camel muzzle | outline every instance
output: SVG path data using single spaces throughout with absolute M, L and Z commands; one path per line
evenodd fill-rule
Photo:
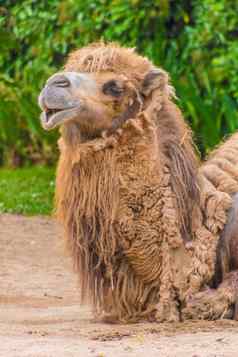
M 88 74 L 73 72 L 61 72 L 55 74 L 48 79 L 38 98 L 38 103 L 43 112 L 40 117 L 43 128 L 47 130 L 51 130 L 67 121 L 75 119 L 79 115 L 82 108 L 82 101 L 80 98 L 91 94 L 96 91 L 96 86 L 93 79 Z

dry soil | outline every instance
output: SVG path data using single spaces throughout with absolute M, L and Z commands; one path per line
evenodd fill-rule
M 233 321 L 203 322 L 198 321 L 176 324 L 151 324 L 116 325 L 104 324 L 94 321 L 88 306 L 79 306 L 79 295 L 76 276 L 72 272 L 69 258 L 64 255 L 60 231 L 53 219 L 38 217 L 31 218 L 14 215 L 0 215 L 0 222 L 0 356 L 9 357 L 100 357 L 142 356 L 175 357 L 238 357 L 238 323 Z

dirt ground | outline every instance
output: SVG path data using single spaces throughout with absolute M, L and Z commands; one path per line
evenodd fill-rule
M 194 322 L 175 324 L 153 324 L 113 325 L 99 323 L 93 320 L 89 307 L 85 306 L 79 306 L 78 299 L 77 279 L 72 272 L 69 258 L 64 255 L 62 242 L 59 238 L 61 233 L 55 222 L 51 219 L 38 217 L 30 218 L 14 215 L 0 215 L 0 222 L 0 330 L 0 356 L 9 357 L 101 357 L 142 356 L 175 357 L 234 357 L 238 356 L 238 323 L 231 321 L 207 322 Z

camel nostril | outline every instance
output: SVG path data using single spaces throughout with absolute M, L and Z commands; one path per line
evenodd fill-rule
M 70 85 L 70 81 L 66 78 L 64 79 L 59 79 L 54 82 L 54 85 L 57 87 L 69 87 Z
M 51 78 L 50 79 L 47 83 L 48 85 L 52 85 L 56 87 L 69 87 L 71 83 L 70 82 L 70 81 L 66 76 L 62 74 L 57 74 L 59 75 L 56 75 Z

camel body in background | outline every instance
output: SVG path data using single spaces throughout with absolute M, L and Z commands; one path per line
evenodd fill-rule
M 236 194 L 238 190 L 238 134 L 234 135 L 217 149 L 202 166 L 195 154 L 190 130 L 186 124 L 178 107 L 173 103 L 174 89 L 169 85 L 167 72 L 155 67 L 148 59 L 135 54 L 134 50 L 100 42 L 81 49 L 70 55 L 64 70 L 50 77 L 40 95 L 39 102 L 43 112 L 41 118 L 43 127 L 48 130 L 61 126 L 60 157 L 57 171 L 56 194 L 56 204 L 57 216 L 64 226 L 66 242 L 79 277 L 82 300 L 90 300 L 97 315 L 108 321 L 177 321 L 191 318 L 200 319 L 238 318 L 237 303 L 238 279 L 238 221 L 237 216 L 238 202 Z

